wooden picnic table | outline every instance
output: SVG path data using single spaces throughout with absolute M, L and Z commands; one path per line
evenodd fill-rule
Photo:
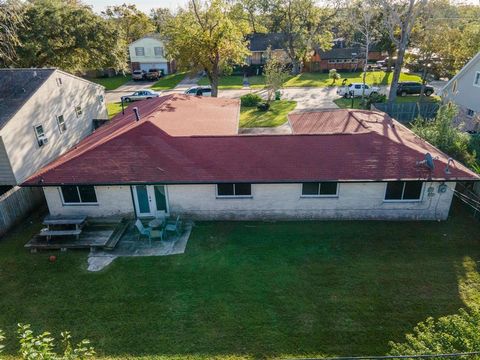
M 47 228 L 41 230 L 39 235 L 47 237 L 47 240 L 49 240 L 53 237 L 70 236 L 74 236 L 78 239 L 82 231 L 82 228 L 86 221 L 86 216 L 74 217 L 54 217 L 49 215 L 43 220 L 43 224 L 47 226 Z M 75 229 L 65 229 L 65 227 L 73 227 L 74 225 Z

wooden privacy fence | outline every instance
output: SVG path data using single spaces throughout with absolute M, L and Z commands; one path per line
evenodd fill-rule
M 41 188 L 27 187 L 21 187 L 16 186 L 4 194 L 0 196 L 0 236 L 4 235 L 9 229 L 27 216 L 32 211 L 45 203 L 43 192 Z
M 423 103 L 409 102 L 407 103 L 396 103 L 392 104 L 384 103 L 376 103 L 372 105 L 372 110 L 376 110 L 381 111 L 387 113 L 391 117 L 402 123 L 408 123 L 414 120 L 419 116 L 420 116 L 426 119 L 431 119 L 435 117 L 439 107 L 439 105 L 435 103 Z

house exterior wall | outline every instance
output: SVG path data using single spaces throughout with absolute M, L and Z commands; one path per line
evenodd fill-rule
M 470 66 L 462 71 L 457 78 L 452 81 L 443 89 L 442 94 L 443 102 L 446 103 L 451 102 L 457 105 L 459 109 L 459 113 L 455 121 L 458 124 L 462 124 L 464 130 L 468 131 L 471 130 L 480 131 L 480 84 L 476 85 L 474 83 L 475 77 L 477 73 L 480 73 L 480 57 L 477 56 L 477 60 Z M 472 117 L 467 114 L 468 109 L 475 111 Z
M 454 181 L 447 183 L 449 190 L 442 194 L 438 193 L 438 183 L 425 183 L 421 202 L 384 202 L 386 183 L 339 183 L 338 197 L 322 197 L 314 198 L 301 196 L 302 184 L 252 184 L 252 198 L 216 198 L 216 184 L 188 185 L 167 185 L 167 195 L 170 214 L 204 220 L 217 220 L 308 219 L 374 219 L 397 220 L 445 220 L 448 216 L 455 185 Z M 91 216 L 133 215 L 134 210 L 129 186 L 109 186 L 107 187 L 96 187 L 98 205 L 80 206 L 63 206 L 58 188 L 52 187 L 44 188 L 46 199 L 52 215 L 72 215 L 79 214 Z M 433 196 L 427 196 L 429 186 L 433 188 Z
M 56 216 L 64 216 L 83 215 L 95 217 L 122 216 L 134 217 L 134 210 L 132 196 L 130 186 L 96 186 L 95 188 L 98 204 L 92 205 L 64 205 L 61 197 L 60 188 L 56 187 L 45 187 L 43 188 L 48 207 L 51 215 Z
M 92 119 L 108 119 L 104 97 L 105 91 L 103 87 L 57 70 L 49 77 L 41 87 L 0 131 L 0 135 L 10 162 L 15 179 L 14 185 L 19 184 L 43 166 L 47 164 L 72 147 L 93 131 Z M 42 124 L 48 143 L 40 147 L 33 127 Z M 67 128 L 65 132 L 61 133 L 57 122 L 58 115 L 63 115 Z M 79 105 L 82 109 L 82 114 L 78 116 L 74 108 Z
M 170 72 L 170 67 L 168 61 L 165 57 L 165 47 L 162 41 L 158 39 L 151 37 L 145 37 L 134 42 L 129 45 L 129 49 L 130 61 L 132 65 L 132 71 L 140 69 L 148 71 L 151 68 L 156 68 L 164 70 L 164 73 L 167 74 Z M 144 49 L 144 55 L 140 56 L 136 55 L 135 48 L 140 47 Z M 159 55 L 155 55 L 154 47 L 158 47 L 162 48 L 163 56 Z
M 247 64 L 252 65 L 260 65 L 265 64 L 266 60 L 267 52 L 265 51 L 253 51 L 250 56 L 248 56 L 246 60 Z M 282 61 L 283 62 L 289 62 L 287 53 L 282 49 L 274 49 L 276 50 L 272 50 L 272 56 Z
M 0 136 L 0 185 L 12 185 L 16 183 L 16 182 L 10 163 L 2 138 Z

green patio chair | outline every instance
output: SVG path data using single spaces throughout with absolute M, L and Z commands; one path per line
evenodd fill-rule
M 150 227 L 145 227 L 142 222 L 138 219 L 135 223 L 135 227 L 136 227 L 139 233 L 139 240 L 142 236 L 148 238 L 150 246 L 151 244 L 151 240 L 156 238 L 160 238 L 163 242 L 166 234 L 165 227 L 160 230 L 153 229 Z
M 182 221 L 180 220 L 180 216 L 177 216 L 175 220 L 173 220 L 167 221 L 167 223 L 165 227 L 165 231 L 168 233 L 169 232 L 174 232 L 178 235 L 176 236 L 180 236 L 181 232 Z

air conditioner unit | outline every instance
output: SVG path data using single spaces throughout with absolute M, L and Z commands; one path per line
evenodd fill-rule
M 38 140 L 38 145 L 41 147 L 46 144 L 48 143 L 48 138 L 44 137 L 40 138 Z

